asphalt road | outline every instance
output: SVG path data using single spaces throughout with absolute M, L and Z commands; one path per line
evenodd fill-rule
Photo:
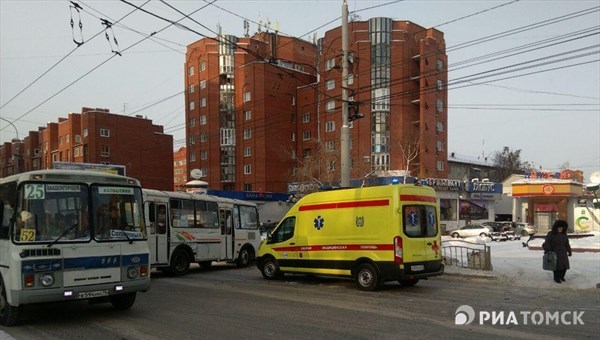
M 16 327 L 0 328 L 0 338 L 33 339 L 324 339 L 470 338 L 598 338 L 600 334 L 600 293 L 599 289 L 585 290 L 521 288 L 516 289 L 493 279 L 447 275 L 420 282 L 414 287 L 402 287 L 395 283 L 388 283 L 378 292 L 365 292 L 357 290 L 351 280 L 297 276 L 287 276 L 281 281 L 266 281 L 254 266 L 239 270 L 232 265 L 218 264 L 209 269 L 194 267 L 185 277 L 172 277 L 153 271 L 152 287 L 149 292 L 139 294 L 135 305 L 129 311 L 116 311 L 108 304 L 90 304 L 83 302 L 29 306 L 23 310 L 21 321 Z M 455 315 L 457 308 L 462 305 L 469 305 L 476 311 L 475 320 L 469 325 L 455 325 Z M 489 321 L 479 324 L 479 315 L 504 312 L 504 321 L 513 323 L 508 325 L 494 324 Z M 532 324 L 540 320 L 529 314 L 528 324 L 524 325 L 522 312 L 539 315 L 551 314 L 550 323 Z M 554 319 L 552 315 L 563 315 L 563 321 Z M 509 319 L 511 311 L 516 319 Z

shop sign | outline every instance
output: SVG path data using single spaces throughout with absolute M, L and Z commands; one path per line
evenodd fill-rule
M 427 178 L 419 181 L 423 185 L 429 186 L 438 189 L 445 189 L 451 191 L 467 190 L 467 183 L 463 181 L 454 179 Z

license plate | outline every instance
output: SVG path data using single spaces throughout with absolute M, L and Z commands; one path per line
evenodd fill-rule
M 100 290 L 98 291 L 82 292 L 78 294 L 78 298 L 80 299 L 84 299 L 102 297 L 110 295 L 108 290 Z
M 424 269 L 424 265 L 413 265 L 415 266 L 411 266 L 411 271 L 423 271 Z

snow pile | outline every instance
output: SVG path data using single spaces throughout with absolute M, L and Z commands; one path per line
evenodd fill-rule
M 569 242 L 573 250 L 573 255 L 569 258 L 571 269 L 566 272 L 566 282 L 558 284 L 553 281 L 552 271 L 546 271 L 542 269 L 543 250 L 532 250 L 522 245 L 528 241 L 527 237 L 515 241 L 493 242 L 489 239 L 477 237 L 464 239 L 466 241 L 477 243 L 484 243 L 490 247 L 493 271 L 482 271 L 446 265 L 446 273 L 453 274 L 487 276 L 494 277 L 506 283 L 515 287 L 523 286 L 545 288 L 557 288 L 582 289 L 595 288 L 600 282 L 600 251 L 600 232 L 592 232 L 593 236 L 580 238 L 570 238 Z M 442 237 L 442 244 L 465 245 L 464 243 L 448 237 Z M 543 238 L 534 238 L 528 244 L 534 247 L 540 247 L 544 240 Z M 481 245 L 475 245 L 474 248 L 481 248 Z M 578 252 L 578 250 L 587 250 L 587 252 Z

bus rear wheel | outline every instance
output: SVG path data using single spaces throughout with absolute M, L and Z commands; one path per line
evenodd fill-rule
M 135 301 L 136 297 L 136 293 L 134 292 L 132 293 L 128 293 L 116 295 L 113 295 L 110 297 L 110 301 L 114 308 L 120 310 L 126 310 L 132 307 Z
M 180 249 L 174 252 L 172 256 L 171 261 L 170 270 L 172 274 L 176 276 L 180 276 L 185 275 L 189 271 L 190 265 L 190 260 L 186 252 Z
M 253 257 L 252 253 L 249 251 L 248 247 L 245 247 L 240 250 L 240 252 L 236 261 L 236 265 L 241 268 L 247 267 L 252 259 Z
M 16 306 L 11 306 L 7 299 L 6 289 L 2 278 L 0 278 L 0 324 L 4 326 L 11 326 L 15 325 L 18 321 L 20 307 Z

